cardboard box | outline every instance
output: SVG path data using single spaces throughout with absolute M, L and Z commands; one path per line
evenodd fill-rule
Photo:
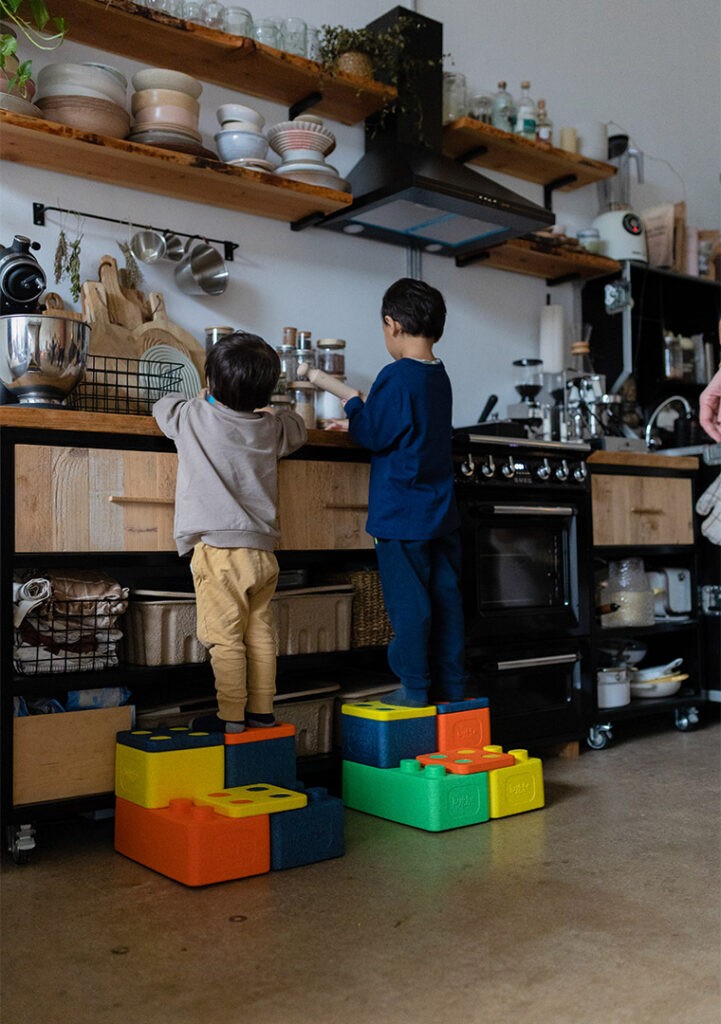
M 20 805 L 114 791 L 116 732 L 131 729 L 134 709 L 131 705 L 118 707 L 14 718 L 13 783 L 13 804 Z
M 350 643 L 353 590 L 350 585 L 338 585 L 277 592 L 271 602 L 274 623 L 277 633 L 277 655 L 289 655 L 350 650 Z
M 204 662 L 208 657 L 208 652 L 197 638 L 197 620 L 195 599 L 193 595 L 180 598 L 149 600 L 131 600 L 122 623 L 124 635 L 120 648 L 121 656 L 128 663 L 153 666 Z

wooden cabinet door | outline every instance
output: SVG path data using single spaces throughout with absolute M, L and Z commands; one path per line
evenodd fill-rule
M 308 460 L 281 461 L 279 468 L 279 522 L 281 535 L 280 550 L 365 549 L 374 547 L 372 539 L 365 530 L 368 506 L 369 465 L 364 463 L 329 462 Z
M 19 445 L 16 449 L 15 484 L 16 488 L 15 529 L 15 550 L 19 552 L 174 551 L 173 520 L 177 456 L 173 453 Z
M 689 478 L 599 474 L 592 477 L 593 526 L 594 545 L 625 546 L 662 545 L 690 545 L 694 543 L 693 525 L 692 482 Z

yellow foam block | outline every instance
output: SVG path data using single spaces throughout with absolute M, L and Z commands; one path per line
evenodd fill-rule
M 342 714 L 379 721 L 394 721 L 435 716 L 437 712 L 435 704 L 419 708 L 411 707 L 403 707 L 385 703 L 381 700 L 376 700 L 355 704 L 342 704 L 341 709 Z
M 219 814 L 231 817 L 245 817 L 253 815 L 273 813 L 305 807 L 308 801 L 306 794 L 262 783 L 229 788 L 221 791 L 211 792 L 195 799 L 197 804 L 210 806 Z
M 150 752 L 117 743 L 115 760 L 116 796 L 150 809 L 166 807 L 175 799 L 199 797 L 222 788 L 224 784 L 224 745 L 157 752 Z
M 492 819 L 516 814 L 543 807 L 545 802 L 542 767 L 540 758 L 528 757 L 528 750 L 516 749 L 507 751 L 516 760 L 514 765 L 488 771 L 490 814 Z

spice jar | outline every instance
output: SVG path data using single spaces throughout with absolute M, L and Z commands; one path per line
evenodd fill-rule
M 270 408 L 280 410 L 291 410 L 294 408 L 294 404 L 292 396 L 286 393 L 276 392 L 271 395 L 269 404 Z
M 329 374 L 336 375 L 345 374 L 345 356 L 344 352 L 346 343 L 343 339 L 326 338 L 318 340 L 316 344 L 317 352 L 317 364 L 318 368 Z
M 310 331 L 299 331 L 297 335 L 296 345 L 298 360 L 298 364 L 305 362 L 310 368 L 315 367 L 316 363 L 316 354 L 312 347 Z
M 281 378 L 287 385 L 296 380 L 297 376 L 298 358 L 295 344 L 283 344 L 277 348 L 281 366 Z
M 295 404 L 295 411 L 302 417 L 307 429 L 314 429 L 316 426 L 316 412 L 315 405 L 317 389 L 310 381 L 296 380 L 288 385 L 290 394 Z

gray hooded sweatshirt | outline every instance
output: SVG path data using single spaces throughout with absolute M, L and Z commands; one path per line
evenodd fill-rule
M 175 502 L 174 535 L 179 554 L 186 554 L 201 540 L 213 547 L 241 547 L 274 551 L 279 537 L 277 522 L 278 459 L 300 448 L 307 439 L 306 427 L 300 415 L 289 411 L 250 413 L 235 411 L 219 403 L 200 398 L 187 399 L 178 394 L 166 395 L 153 405 L 153 415 L 163 433 L 174 441 L 178 454 L 178 468 Z

